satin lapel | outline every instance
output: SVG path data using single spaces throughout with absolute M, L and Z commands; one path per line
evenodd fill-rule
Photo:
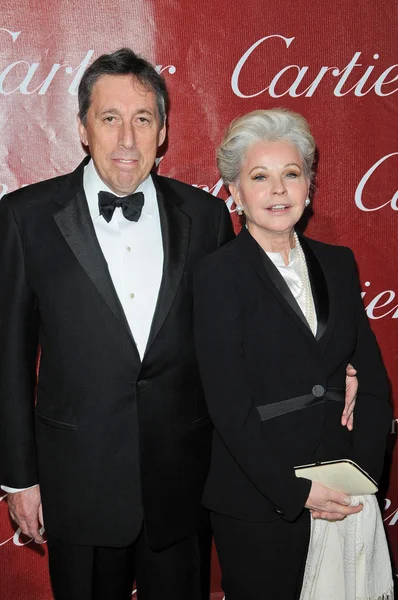
M 309 327 L 308 323 L 303 313 L 285 281 L 278 270 L 273 263 L 262 249 L 259 246 L 258 248 L 263 266 L 271 280 L 285 300 L 307 328 Z
M 247 256 L 249 262 L 253 268 L 277 299 L 285 308 L 305 334 L 315 343 L 315 338 L 310 329 L 307 321 L 299 306 L 286 283 L 276 267 L 259 246 L 255 240 L 245 228 L 238 235 L 239 241 L 245 246 L 241 256 Z
M 109 273 L 108 266 L 98 242 L 88 208 L 87 202 L 82 187 L 78 191 L 74 190 L 74 194 L 67 201 L 63 209 L 54 214 L 54 219 L 61 233 L 80 264 L 85 271 L 112 312 L 122 325 L 131 338 L 139 360 L 139 355 L 126 318 Z
M 163 274 L 156 307 L 145 353 L 146 355 L 159 332 L 170 310 L 180 284 L 184 270 L 190 238 L 191 224 L 190 217 L 180 210 L 179 205 L 183 201 L 168 185 L 162 178 L 154 176 L 153 179 L 156 187 L 162 235 L 164 255 Z
M 327 284 L 325 276 L 320 264 L 316 256 L 310 247 L 305 237 L 300 236 L 300 242 L 306 258 L 307 265 L 312 291 L 317 317 L 317 324 L 316 339 L 320 340 L 324 334 L 328 323 L 330 302 Z

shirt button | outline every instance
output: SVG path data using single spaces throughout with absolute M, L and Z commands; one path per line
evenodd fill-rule
M 135 294 L 134 293 L 130 293 L 130 295 L 129 295 L 132 300 L 135 296 Z
M 130 250 L 132 250 L 130 246 L 127 246 L 127 251 L 130 252 L 132 251 Z

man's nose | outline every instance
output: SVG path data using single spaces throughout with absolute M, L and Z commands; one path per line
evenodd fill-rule
M 120 130 L 119 143 L 121 147 L 130 149 L 130 148 L 134 147 L 135 143 L 135 135 L 133 126 L 129 123 L 123 123 L 123 124 Z

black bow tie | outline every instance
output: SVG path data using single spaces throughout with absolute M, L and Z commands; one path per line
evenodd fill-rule
M 107 191 L 100 191 L 98 194 L 98 199 L 99 211 L 100 213 L 108 223 L 111 221 L 116 207 L 121 207 L 125 218 L 131 221 L 137 221 L 140 217 L 143 205 L 144 205 L 144 194 L 141 192 L 137 192 L 123 197 L 119 197 Z

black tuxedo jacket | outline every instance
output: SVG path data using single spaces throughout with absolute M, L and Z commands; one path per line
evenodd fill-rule
M 203 395 L 193 346 L 191 274 L 196 261 L 233 237 L 231 222 L 224 202 L 181 182 L 154 175 L 159 208 L 164 250 L 163 276 L 146 352 L 142 363 L 113 285 L 90 218 L 82 184 L 84 161 L 73 173 L 23 188 L 3 199 L 0 204 L 0 355 L 0 422 L 1 484 L 13 487 L 25 487 L 40 482 L 46 529 L 51 536 L 80 544 L 122 546 L 132 542 L 140 530 L 143 517 L 150 544 L 159 549 L 196 532 L 200 515 L 200 501 L 208 468 L 212 429 Z M 38 346 L 41 350 L 36 407 L 34 403 L 36 380 L 35 366 Z
M 302 237 L 301 242 L 306 256 L 318 320 L 318 330 L 314 338 L 297 303 L 280 273 L 247 230 L 243 229 L 237 238 L 200 263 L 194 277 L 194 334 L 200 371 L 210 415 L 215 426 L 210 472 L 204 495 L 204 504 L 216 512 L 249 521 L 269 521 L 281 515 L 293 521 L 304 507 L 311 485 L 308 480 L 295 478 L 293 466 L 346 457 L 355 460 L 376 479 L 380 477 L 391 416 L 388 398 L 388 382 L 376 342 L 368 323 L 361 300 L 354 259 L 350 249 L 327 245 Z M 353 433 L 340 425 L 344 397 L 346 366 L 350 362 L 357 368 L 359 384 Z

